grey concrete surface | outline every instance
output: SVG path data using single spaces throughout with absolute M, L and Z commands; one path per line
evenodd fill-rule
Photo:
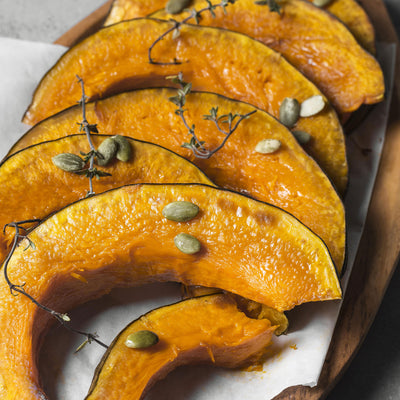
M 390 284 L 378 314 L 364 343 L 344 376 L 329 396 L 327 400 L 400 400 L 400 342 L 398 333 L 400 329 L 400 269 L 397 269 Z M 51 42 L 92 11 L 103 4 L 104 0 L 0 0 L 0 36 L 4 36 L 39 41 Z M 385 0 L 391 17 L 400 33 L 400 0 Z

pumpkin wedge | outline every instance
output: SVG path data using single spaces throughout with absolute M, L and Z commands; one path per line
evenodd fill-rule
M 323 8 L 335 16 L 346 25 L 346 26 L 360 44 L 368 51 L 372 54 L 375 54 L 376 50 L 375 45 L 375 35 L 374 28 L 365 10 L 354 0 L 333 0 L 325 6 Z M 311 2 L 313 0 L 307 0 Z
M 342 21 L 362 46 L 372 54 L 375 54 L 375 36 L 373 27 L 367 15 L 361 6 L 354 0 L 335 0 L 323 7 Z M 140 17 L 145 17 L 166 6 L 169 0 L 154 0 L 150 2 L 145 0 L 113 0 L 110 10 L 104 25 L 108 26 L 122 21 Z
M 250 103 L 278 117 L 281 103 L 287 97 L 292 97 L 302 101 L 314 95 L 321 95 L 320 91 L 280 55 L 261 43 L 244 35 L 220 29 L 205 27 L 186 26 L 182 27 L 180 36 L 175 40 L 169 37 L 155 45 L 153 56 L 155 60 L 169 62 L 175 58 L 186 61 L 179 65 L 160 65 L 150 64 L 148 58 L 148 49 L 157 38 L 172 26 L 171 23 L 148 19 L 139 19 L 117 24 L 103 29 L 81 42 L 64 54 L 43 79 L 36 91 L 31 105 L 25 115 L 24 122 L 33 124 L 69 106 L 76 104 L 76 99 L 80 99 L 80 86 L 76 84 L 76 73 L 85 81 L 86 93 L 92 100 L 130 89 L 137 88 L 164 86 L 169 84 L 165 77 L 183 72 L 184 79 L 193 84 L 193 89 L 213 92 Z M 308 132 L 313 138 L 308 150 L 324 170 L 338 186 L 339 190 L 343 190 L 347 174 L 346 156 L 342 130 L 336 114 L 330 105 L 326 104 L 325 109 L 317 115 L 307 118 L 300 118 L 294 129 Z M 229 62 L 226 54 L 226 48 L 235 49 L 229 52 Z
M 199 21 L 201 25 L 224 28 L 243 33 L 262 42 L 281 54 L 293 65 L 318 86 L 341 115 L 357 110 L 362 104 L 373 104 L 383 99 L 385 89 L 382 71 L 377 61 L 359 45 L 351 34 L 340 21 L 324 11 L 307 2 L 300 0 L 285 0 L 279 3 L 281 7 L 281 13 L 271 12 L 268 6 L 255 5 L 254 0 L 241 0 L 229 6 L 226 12 L 220 7 L 215 10 L 215 17 L 209 12 L 203 13 Z M 170 15 L 163 9 L 151 15 L 157 18 L 166 20 L 171 18 L 180 21 L 189 16 L 191 11 L 186 11 L 177 15 Z M 192 0 L 195 10 L 200 10 L 206 8 L 208 4 L 206 0 Z M 188 22 L 195 24 L 194 18 Z
M 221 150 L 208 159 L 195 158 L 191 151 L 182 147 L 183 143 L 188 141 L 188 133 L 183 123 L 175 113 L 176 106 L 167 99 L 177 93 L 170 89 L 149 89 L 135 91 L 87 104 L 87 118 L 98 126 L 99 131 L 108 134 L 115 132 L 133 136 L 138 139 L 156 142 L 189 159 L 208 175 L 218 186 L 245 193 L 284 209 L 294 215 L 323 239 L 329 248 L 337 268 L 341 271 L 344 260 L 345 246 L 345 221 L 343 205 L 326 177 L 313 160 L 307 156 L 287 129 L 268 114 L 259 110 L 248 119 L 243 120 Z M 244 115 L 255 110 L 252 106 L 207 93 L 190 93 L 186 99 L 186 117 L 190 123 L 195 125 L 200 137 L 211 148 L 215 148 L 224 139 L 224 135 L 216 130 L 214 123 L 204 120 L 202 116 L 209 113 L 210 107 L 218 107 L 221 116 L 230 112 Z M 17 143 L 12 151 L 38 141 L 47 140 L 76 131 L 76 124 L 80 119 L 81 110 L 78 105 L 36 125 Z M 256 146 L 262 139 L 278 139 L 282 144 L 280 150 L 273 154 L 260 154 L 254 151 Z
M 88 190 L 88 181 L 86 177 L 63 171 L 55 166 L 52 161 L 52 157 L 62 153 L 70 153 L 79 155 L 80 151 L 87 153 L 90 149 L 86 136 L 80 134 L 34 145 L 18 152 L 4 161 L 0 166 L 0 226 L 3 227 L 7 223 L 32 219 L 41 219 L 73 202 L 85 197 Z M 115 161 L 100 169 L 112 175 L 93 180 L 93 186 L 95 193 L 101 193 L 105 191 L 122 185 L 147 182 L 156 183 L 196 183 L 213 184 L 196 166 L 178 155 L 158 145 L 128 138 L 134 155 L 128 162 Z M 6 230 L 7 235 L 0 235 L 0 260 L 4 259 L 9 249 L 11 231 Z M 96 148 L 108 136 L 92 135 L 93 142 Z
M 54 214 L 29 233 L 13 254 L 8 265 L 8 278 L 15 284 L 25 283 L 25 291 L 42 304 L 63 313 L 82 303 L 108 293 L 114 287 L 125 287 L 159 281 L 175 281 L 190 285 L 217 287 L 267 305 L 280 311 L 289 309 L 304 302 L 337 299 L 341 297 L 341 289 L 330 254 L 322 241 L 295 218 L 278 208 L 230 191 L 199 184 L 139 184 L 119 188 L 81 200 Z M 36 361 L 40 337 L 50 322 L 51 315 L 39 309 L 25 296 L 12 296 L 4 278 L 0 283 L 0 326 L 3 338 L 0 344 L 0 392 L 4 398 L 32 399 L 41 398 Z M 184 223 L 171 221 L 163 216 L 163 208 L 174 201 L 187 201 L 197 205 L 200 211 L 194 219 Z M 185 254 L 182 242 L 175 245 L 176 236 L 182 233 L 189 235 L 200 243 L 200 251 L 194 254 Z M 30 247 L 24 251 L 28 243 L 34 243 L 34 248 Z
M 274 334 L 278 336 L 286 332 L 289 326 L 289 322 L 285 314 L 265 305 L 238 296 L 234 297 L 239 307 L 249 318 L 268 319 L 275 328 Z M 221 289 L 193 285 L 191 286 L 182 286 L 182 298 L 189 298 L 221 293 Z
M 127 326 L 114 340 L 98 365 L 86 400 L 105 399 L 114 400 L 121 399 L 142 400 L 155 382 L 163 378 L 172 370 L 181 365 L 205 363 L 230 368 L 235 368 L 257 360 L 271 341 L 274 328 L 268 320 L 257 320 L 246 317 L 244 313 L 240 312 L 232 298 L 220 294 L 187 300 L 152 311 Z M 130 336 L 140 331 L 150 331 L 158 336 L 159 342 L 151 347 L 143 349 L 128 348 L 125 343 Z

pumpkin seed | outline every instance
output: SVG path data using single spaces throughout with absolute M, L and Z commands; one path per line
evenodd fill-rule
M 150 347 L 158 343 L 159 339 L 157 335 L 153 332 L 148 330 L 142 330 L 133 333 L 128 336 L 125 342 L 125 345 L 130 348 L 138 349 L 142 349 Z
M 255 150 L 257 152 L 263 154 L 268 154 L 276 152 L 281 146 L 281 142 L 279 140 L 275 139 L 266 139 L 262 140 L 256 145 Z
M 296 131 L 292 131 L 293 136 L 295 137 L 299 144 L 305 144 L 309 142 L 311 138 L 311 135 L 307 132 L 299 130 L 294 130 Z
M 97 165 L 102 166 L 106 166 L 115 156 L 118 150 L 118 145 L 114 138 L 107 138 L 100 144 L 97 150 L 99 154 L 103 157 L 97 157 Z
M 85 167 L 85 161 L 77 155 L 70 153 L 63 153 L 55 156 L 52 159 L 53 164 L 64 171 L 69 172 L 75 172 L 81 170 Z
M 313 0 L 313 4 L 318 7 L 324 7 L 331 3 L 332 0 Z
M 316 95 L 307 99 L 301 103 L 300 112 L 300 116 L 303 117 L 309 117 L 317 114 L 323 110 L 325 106 L 325 102 L 322 96 L 320 95 Z
M 174 238 L 174 242 L 177 248 L 182 252 L 186 254 L 194 254 L 200 251 L 201 245 L 200 241 L 198 239 L 191 235 L 186 233 L 180 233 Z
M 166 3 L 165 11 L 170 14 L 177 14 L 181 12 L 187 7 L 188 7 L 191 1 L 192 0 L 169 0 L 167 4 Z
M 170 203 L 162 209 L 162 215 L 166 218 L 173 221 L 180 222 L 185 222 L 190 220 L 197 216 L 199 211 L 199 207 L 191 202 L 185 201 L 178 201 Z
M 297 99 L 289 98 L 287 97 L 282 101 L 279 112 L 279 119 L 282 124 L 290 128 L 295 125 L 299 118 L 300 112 L 300 104 Z
M 118 146 L 118 149 L 116 154 L 116 158 L 120 161 L 124 162 L 128 162 L 131 159 L 132 155 L 132 148 L 131 144 L 128 139 L 123 136 L 119 135 L 117 135 L 112 137 L 116 142 Z

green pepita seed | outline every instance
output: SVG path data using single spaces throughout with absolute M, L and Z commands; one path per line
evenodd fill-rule
M 281 146 L 281 142 L 279 140 L 275 139 L 266 139 L 262 140 L 256 145 L 255 150 L 257 152 L 263 154 L 268 154 L 276 152 Z
M 124 162 L 128 162 L 132 157 L 132 147 L 130 141 L 126 138 L 123 136 L 118 135 L 111 137 L 117 142 L 118 148 L 116 155 L 116 158 L 120 161 Z
M 280 107 L 279 114 L 279 119 L 282 124 L 290 128 L 295 125 L 299 118 L 300 112 L 300 105 L 297 99 L 289 98 L 285 98 L 282 102 Z
M 307 132 L 299 130 L 294 130 L 296 131 L 292 131 L 293 136 L 295 137 L 299 144 L 305 144 L 309 142 L 311 138 L 311 135 Z
M 106 166 L 115 156 L 118 150 L 118 145 L 114 138 L 107 138 L 100 144 L 97 150 L 103 157 L 102 158 L 98 157 L 97 158 L 97 165 L 102 166 Z
M 130 348 L 138 349 L 142 349 L 150 347 L 158 343 L 159 339 L 157 335 L 153 332 L 146 330 L 142 330 L 133 333 L 128 336 L 125 342 L 125 345 Z
M 333 1 L 331 0 L 313 0 L 313 4 L 318 7 L 324 7 L 331 3 Z
M 55 156 L 52 159 L 53 164 L 59 168 L 67 172 L 75 172 L 81 170 L 85 167 L 85 163 L 83 159 L 78 156 L 78 155 L 70 153 L 63 153 Z
M 170 203 L 162 209 L 162 215 L 166 218 L 173 221 L 180 222 L 185 222 L 190 220 L 196 217 L 199 211 L 199 207 L 191 202 L 185 201 L 178 201 Z
M 315 95 L 305 100 L 301 103 L 300 114 L 301 117 L 309 117 L 317 114 L 323 110 L 325 106 L 325 102 L 323 97 L 320 95 Z
M 166 3 L 165 11 L 170 14 L 177 14 L 181 12 L 186 8 L 188 7 L 191 1 L 192 0 L 169 0 L 167 4 Z
M 174 238 L 174 242 L 177 248 L 182 252 L 186 254 L 194 254 L 200 251 L 201 247 L 201 244 L 199 240 L 193 236 L 189 234 L 185 233 L 180 233 Z

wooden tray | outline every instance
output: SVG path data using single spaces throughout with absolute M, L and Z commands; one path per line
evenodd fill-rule
M 400 56 L 398 52 L 397 56 L 395 84 L 390 116 L 382 158 L 371 201 L 364 231 L 344 302 L 318 385 L 314 388 L 301 386 L 289 387 L 273 400 L 320 400 L 325 398 L 342 375 L 360 347 L 374 319 L 398 261 L 400 249 L 400 187 L 400 158 L 398 150 L 400 146 L 400 119 L 397 111 L 400 104 Z M 378 41 L 399 44 L 395 30 L 382 0 L 359 0 L 371 19 L 375 27 Z M 110 0 L 61 36 L 55 43 L 70 46 L 100 28 L 108 12 L 112 1 Z

